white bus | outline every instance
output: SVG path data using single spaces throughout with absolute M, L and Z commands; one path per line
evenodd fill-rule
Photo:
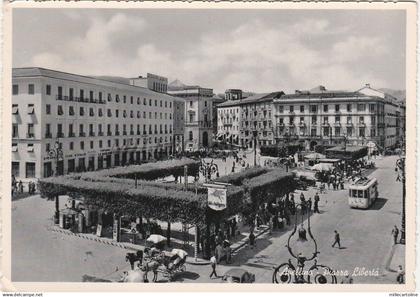
M 370 207 L 378 197 L 378 183 L 376 178 L 360 178 L 354 183 L 349 186 L 349 206 L 353 208 L 359 208 L 366 209 Z

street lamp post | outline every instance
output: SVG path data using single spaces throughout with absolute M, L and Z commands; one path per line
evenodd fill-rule
M 59 163 L 60 159 L 63 160 L 63 151 L 61 147 L 61 144 L 58 139 L 57 140 L 54 145 L 54 148 L 49 150 L 48 153 L 50 157 L 50 158 L 54 158 L 56 162 L 55 172 L 55 176 L 59 176 Z M 56 195 L 55 200 L 55 211 L 54 220 L 55 224 L 59 224 L 59 199 L 58 195 Z
M 401 235 L 400 242 L 401 244 L 405 244 L 405 200 L 406 196 L 405 179 L 405 157 L 403 156 L 396 161 L 396 166 L 395 171 L 399 173 L 398 174 L 397 181 L 401 181 L 403 186 L 402 193 L 402 205 L 401 224 Z
M 272 282 L 276 284 L 285 284 L 290 283 L 301 284 L 314 283 L 318 284 L 337 283 L 337 278 L 333 270 L 326 265 L 318 264 L 317 259 L 319 252 L 317 243 L 311 229 L 311 223 L 310 219 L 311 215 L 311 210 L 305 205 L 301 203 L 296 203 L 295 206 L 296 210 L 295 217 L 294 228 L 288 239 L 286 246 L 290 255 L 296 260 L 296 265 L 293 265 L 291 258 L 286 262 L 281 264 L 274 268 L 272 279 Z M 302 212 L 303 208 L 307 210 L 302 213 L 302 217 L 298 219 L 298 212 Z M 305 228 L 304 217 L 306 217 L 306 230 Z M 314 262 L 306 266 L 307 262 Z

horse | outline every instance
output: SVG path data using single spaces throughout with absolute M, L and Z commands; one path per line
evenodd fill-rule
M 135 253 L 127 253 L 126 256 L 126 262 L 129 262 L 131 266 L 131 270 L 134 270 L 134 266 L 135 262 L 139 261 L 139 265 L 142 265 L 143 257 L 143 251 L 139 250 Z
M 150 260 L 152 261 L 146 262 L 141 266 L 141 271 L 142 269 L 145 273 L 145 281 L 147 281 L 148 280 L 147 275 L 149 271 L 153 271 L 154 275 L 153 278 L 153 282 L 156 282 L 158 277 L 158 269 L 161 264 L 161 263 L 155 260 Z

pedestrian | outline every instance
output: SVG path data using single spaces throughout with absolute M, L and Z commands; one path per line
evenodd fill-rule
M 320 199 L 318 193 L 316 193 L 314 200 L 314 213 L 320 213 L 319 208 L 319 201 Z
M 273 229 L 273 223 L 274 225 L 273 221 L 273 217 L 270 217 L 269 222 L 269 233 L 271 236 Z
M 391 233 L 393 235 L 394 243 L 395 244 L 399 243 L 398 242 L 399 229 L 398 229 L 396 225 L 394 225 L 394 227 Z
M 21 180 L 20 180 L 18 184 L 19 192 L 22 193 L 23 193 L 23 184 Z
M 403 284 L 404 282 L 404 277 L 405 273 L 401 265 L 398 266 L 397 275 L 397 279 L 396 279 L 398 284 Z
M 302 192 L 300 196 L 300 200 L 301 204 L 300 202 L 301 210 L 301 215 L 305 215 L 306 213 L 306 203 L 305 198 L 303 193 Z
M 334 236 L 334 240 L 335 238 L 333 245 L 332 243 L 332 247 L 336 247 L 335 246 L 337 243 L 340 250 L 341 249 L 340 240 L 340 236 L 338 232 L 336 231 L 338 230 L 334 230 L 335 235 Z
M 253 230 L 251 230 L 249 237 L 249 244 L 251 249 L 253 249 L 255 244 L 255 236 L 253 232 Z
M 213 255 L 210 259 L 210 260 L 212 271 L 210 275 L 210 278 L 214 277 L 212 276 L 214 275 L 217 279 L 218 277 L 216 271 L 217 261 L 215 256 Z
M 312 201 L 311 196 L 307 202 L 308 207 L 308 211 L 311 211 L 312 209 Z

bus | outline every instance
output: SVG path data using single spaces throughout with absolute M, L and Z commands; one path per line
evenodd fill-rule
M 370 207 L 378 197 L 378 183 L 376 178 L 361 178 L 349 186 L 349 206 L 352 208 L 357 208 L 366 209 Z

